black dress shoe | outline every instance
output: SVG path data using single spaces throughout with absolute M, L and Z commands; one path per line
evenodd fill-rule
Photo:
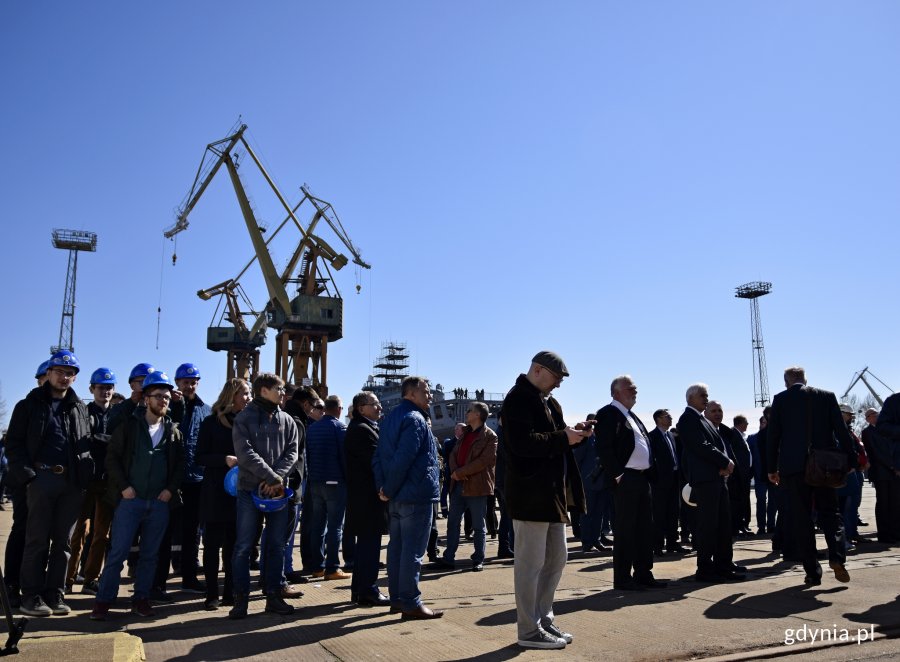
M 419 605 L 419 607 L 411 611 L 401 611 L 401 620 L 427 620 L 441 618 L 445 613 L 441 610 L 432 610 L 424 605 Z
M 732 570 L 722 572 L 717 574 L 719 578 L 724 581 L 742 581 L 746 579 L 746 575 L 742 573 Z
M 860 518 L 858 518 L 857 525 L 858 526 L 866 527 L 869 526 L 869 523 L 864 521 Z
M 483 563 L 473 563 L 472 567 L 472 571 L 475 572 L 479 572 L 483 571 L 484 567 L 483 568 Z
M 402 611 L 402 609 L 400 605 L 392 604 L 390 608 L 389 613 L 394 614 L 403 612 Z
M 613 542 L 610 538 L 605 535 L 601 535 L 599 541 L 604 545 L 610 547 L 612 547 L 614 543 Z
M 498 552 L 496 558 L 499 559 L 514 559 L 514 553 L 511 551 L 505 551 L 503 552 Z
M 735 564 L 734 563 L 730 569 L 732 572 L 744 574 L 748 573 L 749 571 L 747 567 Z
M 804 578 L 805 585 L 812 586 L 816 586 L 822 584 L 821 574 L 815 575 L 807 574 Z
M 356 602 L 360 607 L 382 607 L 391 605 L 390 600 L 387 596 L 380 593 L 376 596 L 369 596 L 358 599 Z
M 437 569 L 456 569 L 455 563 L 449 562 L 442 557 L 437 557 L 429 564 Z
M 675 546 L 668 548 L 667 551 L 670 554 L 681 554 L 681 555 L 690 553 L 691 551 L 680 545 L 675 545 Z
M 629 580 L 622 582 L 615 582 L 613 586 L 614 590 L 629 591 L 646 591 L 646 586 L 637 582 L 633 580 Z
M 653 554 L 656 556 L 663 556 L 665 555 L 665 551 L 663 549 L 659 548 L 653 550 Z
M 719 583 L 724 580 L 719 575 L 703 572 L 697 572 L 694 577 L 695 581 L 703 583 Z

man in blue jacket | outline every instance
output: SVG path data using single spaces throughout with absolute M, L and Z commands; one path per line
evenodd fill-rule
M 306 446 L 310 500 L 312 504 L 313 516 L 311 524 L 311 562 L 314 577 L 329 580 L 347 579 L 351 576 L 340 568 L 339 554 L 341 546 L 347 500 L 347 487 L 344 457 L 344 442 L 346 427 L 340 418 L 343 407 L 341 399 L 336 394 L 326 397 L 323 417 L 308 427 Z
M 443 616 L 443 611 L 432 610 L 422 604 L 418 581 L 430 532 L 434 505 L 439 499 L 439 467 L 437 445 L 427 419 L 428 406 L 433 397 L 426 379 L 419 377 L 406 377 L 401 386 L 402 402 L 391 411 L 382 423 L 378 445 L 372 463 L 380 498 L 389 502 L 390 536 L 387 555 L 391 613 L 402 612 L 402 619 L 433 619 Z

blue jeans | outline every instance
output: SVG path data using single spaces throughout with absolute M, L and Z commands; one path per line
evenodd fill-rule
M 599 490 L 589 490 L 585 490 L 586 512 L 581 517 L 580 523 L 581 529 L 581 538 L 582 546 L 590 548 L 597 544 L 603 531 L 603 506 L 604 492 Z
M 168 525 L 170 512 L 169 504 L 156 499 L 150 500 L 135 498 L 121 500 L 116 508 L 111 526 L 110 547 L 105 565 L 99 581 L 98 601 L 110 603 L 117 597 L 123 565 L 129 554 L 135 534 L 141 530 L 138 561 L 135 573 L 133 600 L 147 599 L 153 583 L 160 543 Z
M 401 503 L 391 500 L 389 504 L 390 526 L 390 536 L 387 553 L 387 564 L 390 600 L 393 606 L 398 606 L 404 611 L 416 610 L 421 604 L 418 584 L 422 562 L 429 538 L 433 513 L 433 503 L 429 501 L 418 503 Z
M 853 471 L 847 475 L 847 481 L 846 485 L 838 490 L 838 494 L 842 508 L 842 514 L 844 522 L 845 536 L 847 540 L 858 538 L 858 511 L 861 503 L 863 480 L 863 474 L 858 471 Z
M 232 565 L 234 589 L 235 593 L 248 594 L 250 586 L 250 556 L 256 540 L 256 533 L 260 520 L 264 518 L 266 530 L 270 533 L 264 537 L 260 551 L 260 559 L 264 561 L 263 581 L 266 593 L 276 593 L 280 591 L 284 564 L 285 533 L 290 514 L 290 506 L 275 512 L 264 513 L 256 508 L 249 491 L 238 489 L 236 504 L 236 538 Z
M 485 555 L 486 528 L 485 519 L 487 500 L 487 496 L 467 497 L 462 495 L 463 487 L 462 482 L 456 482 L 450 494 L 450 506 L 446 536 L 446 548 L 443 556 L 444 560 L 450 563 L 454 562 L 459 543 L 461 522 L 464 512 L 468 508 L 471 514 L 474 543 L 474 552 L 471 558 L 474 564 L 484 563 Z
M 311 567 L 315 570 L 324 570 L 328 573 L 335 572 L 340 566 L 339 553 L 341 548 L 342 534 L 347 498 L 346 486 L 342 484 L 327 484 L 323 482 L 310 482 L 310 494 L 313 505 L 313 514 L 311 524 Z
M 289 503 L 287 507 L 289 514 L 289 518 L 286 526 L 285 537 L 283 575 L 281 583 L 283 586 L 286 582 L 285 575 L 294 571 L 293 562 L 294 537 L 299 515 L 301 504 L 295 504 Z M 259 561 L 260 575 L 264 576 L 265 559 L 261 554 Z M 267 536 L 265 529 L 261 536 L 260 544 L 264 546 Z

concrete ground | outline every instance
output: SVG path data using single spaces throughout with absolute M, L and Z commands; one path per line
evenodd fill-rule
M 679 558 L 659 557 L 653 570 L 658 578 L 670 581 L 666 589 L 637 593 L 623 593 L 612 589 L 611 556 L 582 556 L 579 543 L 570 537 L 570 557 L 557 594 L 555 609 L 559 625 L 576 636 L 564 651 L 529 651 L 515 646 L 515 614 L 511 562 L 489 561 L 480 575 L 466 570 L 425 572 L 420 583 L 427 605 L 447 612 L 440 621 L 404 622 L 384 609 L 361 609 L 348 604 L 349 581 L 305 583 L 296 615 L 283 617 L 264 614 L 262 597 L 254 595 L 247 620 L 228 621 L 226 611 L 204 612 L 202 596 L 176 593 L 176 604 L 158 607 L 158 618 L 143 621 L 127 613 L 129 583 L 120 590 L 120 605 L 103 624 L 88 620 L 93 597 L 76 592 L 67 599 L 74 611 L 69 617 L 29 618 L 19 659 L 80 661 L 124 660 L 177 661 L 216 660 L 401 660 L 405 661 L 478 660 L 482 661 L 565 659 L 668 660 L 699 659 L 746 660 L 787 656 L 813 660 L 900 659 L 900 628 L 900 549 L 871 542 L 849 557 L 850 584 L 838 584 L 826 566 L 822 586 L 805 588 L 802 567 L 779 563 L 767 539 L 755 536 L 735 542 L 735 561 L 751 568 L 750 581 L 711 586 L 694 582 L 695 555 Z M 874 490 L 866 485 L 861 512 L 870 525 L 860 533 L 874 539 Z M 0 512 L 0 544 L 4 545 L 11 521 L 10 511 Z M 472 547 L 464 543 L 456 558 L 466 560 Z M 488 558 L 495 556 L 496 543 L 488 540 Z M 169 590 L 176 591 L 178 583 L 172 579 Z

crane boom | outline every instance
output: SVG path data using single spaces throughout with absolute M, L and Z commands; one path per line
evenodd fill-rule
M 890 387 L 878 378 L 866 366 L 863 369 L 854 374 L 850 384 L 845 391 L 841 399 L 845 399 L 854 386 L 860 381 L 862 381 L 879 405 L 879 406 L 883 406 L 883 400 L 866 378 L 866 373 L 877 380 L 891 391 Z

